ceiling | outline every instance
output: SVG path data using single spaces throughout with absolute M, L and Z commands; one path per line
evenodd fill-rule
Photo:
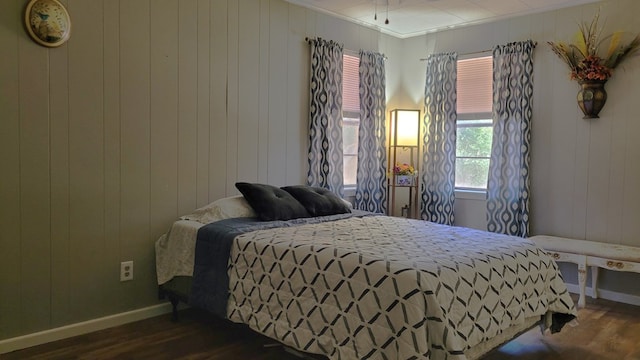
M 600 0 L 285 0 L 291 3 L 322 12 L 363 25 L 376 28 L 382 32 L 400 38 L 405 38 L 456 27 L 493 21 L 528 14 L 535 13 L 599 1 Z M 385 25 L 385 19 L 389 19 L 389 23 Z

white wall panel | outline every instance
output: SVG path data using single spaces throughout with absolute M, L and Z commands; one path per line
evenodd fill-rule
M 210 69 L 211 65 L 210 57 L 211 39 L 210 27 L 211 29 L 210 4 L 209 0 L 198 0 L 197 5 L 197 15 L 195 22 L 197 25 L 197 93 L 196 97 L 197 101 L 197 136 L 196 140 L 197 144 L 197 190 L 196 207 L 200 207 L 205 205 L 210 202 L 209 166 L 210 156 L 210 127 L 211 105 L 210 101 L 211 91 Z M 179 208 L 181 213 L 186 209 Z
M 185 214 L 198 207 L 197 204 L 198 192 L 205 192 L 204 198 L 208 189 L 206 178 L 199 181 L 198 176 L 204 172 L 197 172 L 199 162 L 206 167 L 206 162 L 201 162 L 198 149 L 202 143 L 207 143 L 207 138 L 202 139 L 198 136 L 199 74 L 200 69 L 198 65 L 199 56 L 198 47 L 199 36 L 198 29 L 198 0 L 178 1 L 177 15 L 178 21 L 178 30 L 176 42 L 178 46 L 177 58 L 178 74 L 178 101 L 176 110 L 178 118 L 177 138 L 178 156 L 177 160 L 178 172 L 177 214 Z M 201 134 L 208 136 L 208 129 Z M 207 153 L 205 148 L 202 154 Z M 208 35 L 208 31 L 203 33 Z M 208 51 L 203 53 L 208 55 Z M 208 66 L 203 68 L 208 70 Z
M 155 0 L 150 7 L 150 116 L 149 132 L 150 158 L 149 198 L 150 234 L 151 238 L 157 238 L 167 231 L 166 223 L 177 218 L 178 198 L 178 179 L 185 181 L 183 177 L 184 173 L 178 165 L 179 152 L 178 145 L 183 124 L 193 122 L 192 110 L 185 104 L 183 123 L 178 124 L 178 102 L 183 99 L 179 86 L 179 28 L 179 0 Z M 195 182 L 191 182 L 191 186 L 184 198 L 189 199 L 195 191 Z M 190 160 L 182 163 L 183 167 L 190 168 Z
M 150 140 L 151 122 L 150 112 L 151 102 L 151 78 L 150 42 L 151 12 L 149 0 L 120 1 L 120 61 L 120 106 L 121 125 L 120 144 L 121 148 L 120 193 L 120 261 L 133 260 L 135 277 L 133 281 L 122 283 L 123 293 L 122 301 L 128 309 L 148 304 L 153 297 L 149 292 L 148 283 L 151 279 L 143 279 L 140 275 L 147 273 L 152 268 L 148 249 L 152 244 L 149 232 L 150 226 L 150 173 L 151 144 Z M 113 265 L 115 271 L 119 266 L 119 262 Z
M 269 45 L 270 43 L 269 61 L 269 117 L 267 133 L 268 137 L 268 183 L 280 186 L 286 185 L 286 160 L 287 141 L 286 137 L 287 131 L 287 93 L 286 88 L 288 72 L 288 58 L 282 54 L 288 54 L 288 17 L 289 7 L 285 2 L 273 0 L 270 4 Z
M 6 31 L 0 30 L 0 45 L 5 51 L 0 51 L 0 63 L 4 65 L 0 69 L 0 115 L 2 119 L 0 123 L 0 168 L 3 174 L 0 178 L 0 249 L 0 295 L 0 317 L 2 321 L 0 328 L 0 338 L 5 338 L 24 332 L 20 308 L 23 301 L 21 287 L 22 276 L 20 270 L 22 261 L 21 236 L 21 228 L 20 165 L 20 95 L 18 90 L 20 86 L 19 66 L 20 60 L 19 44 L 26 35 L 21 33 L 22 25 L 21 18 L 14 15 L 23 7 L 22 0 L 13 0 L 3 3 L 3 11 L 0 11 L 0 23 Z M 4 294 L 13 294 L 13 296 L 4 296 Z
M 121 304 L 124 297 L 125 290 L 119 282 L 119 272 L 121 233 L 121 119 L 120 92 L 121 88 L 120 73 L 120 3 L 115 1 L 107 1 L 103 3 L 104 13 L 103 50 L 104 60 L 103 68 L 104 96 L 103 115 L 104 173 L 104 250 L 102 262 L 108 273 L 108 278 L 101 281 L 105 287 L 104 296 L 105 304 L 112 304 L 101 310 L 106 313 L 114 311 L 118 308 L 114 304 Z M 69 304 L 70 308 L 76 304 Z
M 69 267 L 71 262 L 70 249 L 70 144 L 69 137 L 70 133 L 69 122 L 69 78 L 67 69 L 69 68 L 69 48 L 65 47 L 58 51 L 50 53 L 50 70 L 51 87 L 56 90 L 51 92 L 50 113 L 51 132 L 50 136 L 51 188 L 51 287 L 56 290 L 51 297 L 51 326 L 58 326 L 74 320 L 69 317 L 71 290 L 73 285 L 70 281 Z
M 84 14 L 73 22 L 77 27 L 85 30 L 75 34 L 74 42 L 68 44 L 68 68 L 73 70 L 68 72 L 68 89 L 69 115 L 68 120 L 69 232 L 68 254 L 69 268 L 63 270 L 62 275 L 68 275 L 70 289 L 91 289 L 96 284 L 105 280 L 108 273 L 107 263 L 103 260 L 105 243 L 104 234 L 104 198 L 103 93 L 103 50 L 102 41 L 94 41 L 103 37 L 102 2 L 98 0 L 69 3 L 69 11 Z M 75 309 L 72 319 L 76 321 L 90 319 L 95 312 L 105 307 L 106 287 L 99 287 L 89 291 L 71 291 L 69 299 L 70 304 L 87 304 L 79 309 Z M 67 73 L 67 68 L 61 68 L 51 71 Z M 54 292 L 53 297 L 59 296 Z
M 227 95 L 226 110 L 226 150 L 227 154 L 226 171 L 226 193 L 233 192 L 235 182 L 238 178 L 238 170 L 239 136 L 238 132 L 240 96 L 239 87 L 239 52 L 240 42 L 239 31 L 240 24 L 239 3 L 236 1 L 227 1 L 227 46 L 226 50 L 227 62 L 227 74 L 226 91 Z
M 309 91 L 301 91 L 301 89 L 307 89 L 309 85 L 309 79 L 301 76 L 292 76 L 292 74 L 301 74 L 308 72 L 310 57 L 309 44 L 305 41 L 306 33 L 306 10 L 295 6 L 289 6 L 288 19 L 289 26 L 287 43 L 288 73 L 286 86 L 287 92 L 286 156 L 286 172 L 285 185 L 305 184 L 307 175 L 299 170 L 305 169 L 308 162 L 308 117 Z
M 270 76 L 269 72 L 270 64 L 270 6 L 271 0 L 260 0 L 260 17 L 259 74 L 257 86 L 259 91 L 259 96 L 257 104 L 259 110 L 257 119 L 258 147 L 258 181 L 262 183 L 267 183 L 269 179 L 269 135 L 268 131 L 269 125 L 269 100 Z
M 49 121 L 50 81 L 48 74 L 49 55 L 46 49 L 36 44 L 25 36 L 21 36 L 17 48 L 21 64 L 15 70 L 19 75 L 20 84 L 17 89 L 19 100 L 19 130 L 18 134 L 19 144 L 18 152 L 19 156 L 19 186 L 13 190 L 20 193 L 20 206 L 13 210 L 19 213 L 20 239 L 9 239 L 20 243 L 20 266 L 11 270 L 20 272 L 20 293 L 21 297 L 20 308 L 11 310 L 21 313 L 21 331 L 30 332 L 49 326 L 51 306 L 50 301 L 51 286 L 50 279 L 51 253 L 50 222 L 50 196 L 49 149 L 50 125 Z
M 237 165 L 237 172 L 234 176 L 233 182 L 237 181 L 256 182 L 258 178 L 258 143 L 259 135 L 255 128 L 256 123 L 259 123 L 259 101 L 260 90 L 259 86 L 260 70 L 260 0 L 240 1 L 238 11 L 242 15 L 239 21 L 238 32 L 239 41 L 238 58 L 238 141 L 232 143 L 238 150 Z
M 209 133 L 209 200 L 213 200 L 232 193 L 232 189 L 227 189 L 227 180 L 226 176 L 227 166 L 227 161 L 233 161 L 227 151 L 227 125 L 228 111 L 227 107 L 228 95 L 227 91 L 228 75 L 228 63 L 227 54 L 228 50 L 227 27 L 227 1 L 211 1 L 209 5 L 210 9 L 210 20 L 209 24 L 210 34 L 210 45 L 209 52 L 210 56 L 209 85 L 210 92 Z

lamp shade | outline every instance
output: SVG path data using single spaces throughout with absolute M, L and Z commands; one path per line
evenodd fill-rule
M 419 116 L 420 112 L 417 110 L 393 110 L 391 113 L 391 118 L 392 138 L 390 139 L 393 145 L 398 146 L 418 146 L 419 124 Z

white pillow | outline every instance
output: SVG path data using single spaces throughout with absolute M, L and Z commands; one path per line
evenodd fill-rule
M 196 221 L 205 224 L 229 218 L 246 217 L 257 217 L 257 215 L 253 209 L 241 194 L 236 196 L 226 197 L 215 201 L 203 207 L 197 209 L 191 214 L 183 216 L 179 219 Z

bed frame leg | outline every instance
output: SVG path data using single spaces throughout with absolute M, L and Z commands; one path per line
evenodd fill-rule
M 171 321 L 174 322 L 178 322 L 178 305 L 180 301 L 179 297 L 165 291 L 160 287 L 158 291 L 158 299 L 163 300 L 167 297 L 172 306 L 172 314 Z
M 172 305 L 172 319 L 171 317 L 172 322 L 178 322 L 178 309 L 177 309 L 179 301 L 177 298 L 171 296 L 170 301 Z

